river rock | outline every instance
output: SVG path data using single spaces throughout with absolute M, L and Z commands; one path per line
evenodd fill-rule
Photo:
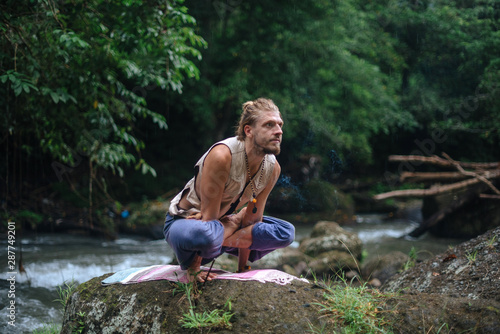
M 397 273 L 402 270 L 404 264 L 409 260 L 409 256 L 399 251 L 395 251 L 384 255 L 373 258 L 368 261 L 363 265 L 362 270 L 362 275 L 365 280 L 370 281 L 377 278 L 381 285 L 382 284 L 385 283 L 388 279 Z
M 307 256 L 296 248 L 290 247 L 279 249 L 273 251 L 251 265 L 255 269 L 273 269 L 284 270 L 286 265 L 289 271 L 289 267 L 296 267 L 300 263 L 306 262 L 309 260 Z M 296 275 L 300 275 L 301 273 L 297 271 L 294 271 L 290 274 Z
M 479 197 L 463 205 L 454 212 L 444 217 L 444 218 L 429 230 L 431 234 L 441 237 L 456 238 L 472 238 L 485 233 L 489 230 L 494 228 L 500 226 L 500 208 L 498 200 L 479 198 Z M 427 219 L 439 210 L 448 207 L 461 198 L 465 193 L 467 189 L 463 189 L 462 191 L 452 192 L 424 198 L 422 210 L 423 218 Z
M 299 248 L 304 254 L 315 257 L 323 253 L 335 250 L 352 254 L 352 256 L 358 259 L 361 257 L 362 247 L 362 242 L 356 234 L 345 230 L 336 223 L 327 221 L 321 221 L 316 223 L 311 233 L 310 238 L 306 238 L 301 241 Z
M 72 333 L 81 328 L 86 333 L 123 333 L 140 334 L 169 333 L 176 334 L 209 332 L 209 329 L 195 330 L 183 328 L 180 321 L 189 310 L 189 304 L 185 294 L 181 292 L 174 293 L 176 283 L 165 281 L 142 282 L 138 284 L 101 286 L 100 282 L 110 274 L 106 274 L 80 285 L 70 298 L 65 311 L 62 334 Z M 214 280 L 198 287 L 203 291 L 196 300 L 195 312 L 211 311 L 216 309 L 227 310 L 224 306 L 230 299 L 231 307 L 231 328 L 219 328 L 216 333 L 304 333 L 310 330 L 309 324 L 319 327 L 323 326 L 323 321 L 319 316 L 318 308 L 314 303 L 322 299 L 323 290 L 312 284 L 297 280 L 287 285 L 280 285 L 272 283 L 262 283 L 254 281 Z
M 315 277 L 323 277 L 323 275 L 334 275 L 339 274 L 340 270 L 344 271 L 348 271 L 359 270 L 359 264 L 357 260 L 350 254 L 348 252 L 336 250 L 332 250 L 320 254 L 314 259 L 308 263 L 309 270 L 317 276 Z
M 419 263 L 414 267 L 389 279 L 382 288 L 385 301 L 379 312 L 392 326 L 392 333 L 500 333 L 500 260 L 500 227 L 480 237 L 460 245 L 443 254 Z M 178 287 L 175 283 L 167 281 L 144 282 L 139 284 L 102 286 L 100 282 L 111 274 L 107 274 L 81 284 L 68 300 L 63 321 L 62 334 L 77 332 L 90 333 L 199 333 L 203 331 L 184 329 L 179 322 L 190 309 L 185 293 L 173 293 Z M 343 332 L 336 325 L 328 313 L 320 312 L 317 304 L 324 300 L 324 284 L 315 284 L 298 281 L 283 286 L 272 283 L 247 282 L 224 280 L 214 280 L 198 286 L 203 291 L 196 300 L 195 312 L 210 311 L 223 308 L 229 299 L 231 304 L 232 328 L 216 330 L 220 333 L 303 333 L 311 331 L 310 323 L 315 328 L 323 328 L 326 333 Z
M 414 267 L 393 276 L 381 287 L 383 291 L 391 293 L 403 291 L 413 300 L 413 308 L 405 303 L 398 307 L 407 319 L 404 326 L 418 325 L 425 327 L 420 318 L 423 314 L 423 308 L 428 315 L 435 317 L 441 307 L 441 322 L 427 323 L 428 328 L 432 326 L 436 328 L 446 323 L 446 328 L 452 328 L 454 332 L 489 333 L 500 333 L 500 228 L 496 228 L 476 238 L 461 244 L 435 257 L 416 264 Z
M 324 274 L 329 275 L 337 275 L 339 271 L 352 270 L 359 268 L 358 261 L 361 257 L 362 247 L 362 242 L 356 234 L 346 231 L 335 222 L 325 221 L 319 221 L 313 228 L 310 237 L 302 240 L 299 247 L 300 251 L 310 258 L 307 263 L 310 270 L 319 277 Z

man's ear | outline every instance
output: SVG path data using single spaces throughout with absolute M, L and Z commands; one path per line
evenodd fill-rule
M 253 131 L 251 130 L 253 130 L 251 126 L 249 125 L 245 125 L 244 128 L 244 130 L 246 137 L 252 137 Z

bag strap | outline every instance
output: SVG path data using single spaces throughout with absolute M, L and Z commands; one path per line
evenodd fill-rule
M 229 209 L 228 210 L 221 218 L 225 216 L 231 215 L 236 209 L 239 204 L 240 201 L 243 194 L 248 186 L 250 182 L 247 182 L 245 186 L 236 201 L 231 204 Z

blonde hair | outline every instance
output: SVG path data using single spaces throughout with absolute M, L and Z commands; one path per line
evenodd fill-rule
M 256 122 L 260 115 L 264 112 L 274 111 L 279 113 L 280 117 L 282 117 L 280 112 L 278 108 L 271 99 L 263 98 L 259 98 L 255 100 L 245 102 L 242 106 L 242 113 L 238 125 L 236 129 L 236 135 L 238 140 L 243 141 L 246 136 L 244 129 L 246 125 L 252 126 Z

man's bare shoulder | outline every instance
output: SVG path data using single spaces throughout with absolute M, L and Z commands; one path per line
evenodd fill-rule
M 212 162 L 216 163 L 217 165 L 222 164 L 220 165 L 230 164 L 232 156 L 229 147 L 223 144 L 218 144 L 213 147 L 208 154 L 206 158 L 207 161 L 207 159 Z

